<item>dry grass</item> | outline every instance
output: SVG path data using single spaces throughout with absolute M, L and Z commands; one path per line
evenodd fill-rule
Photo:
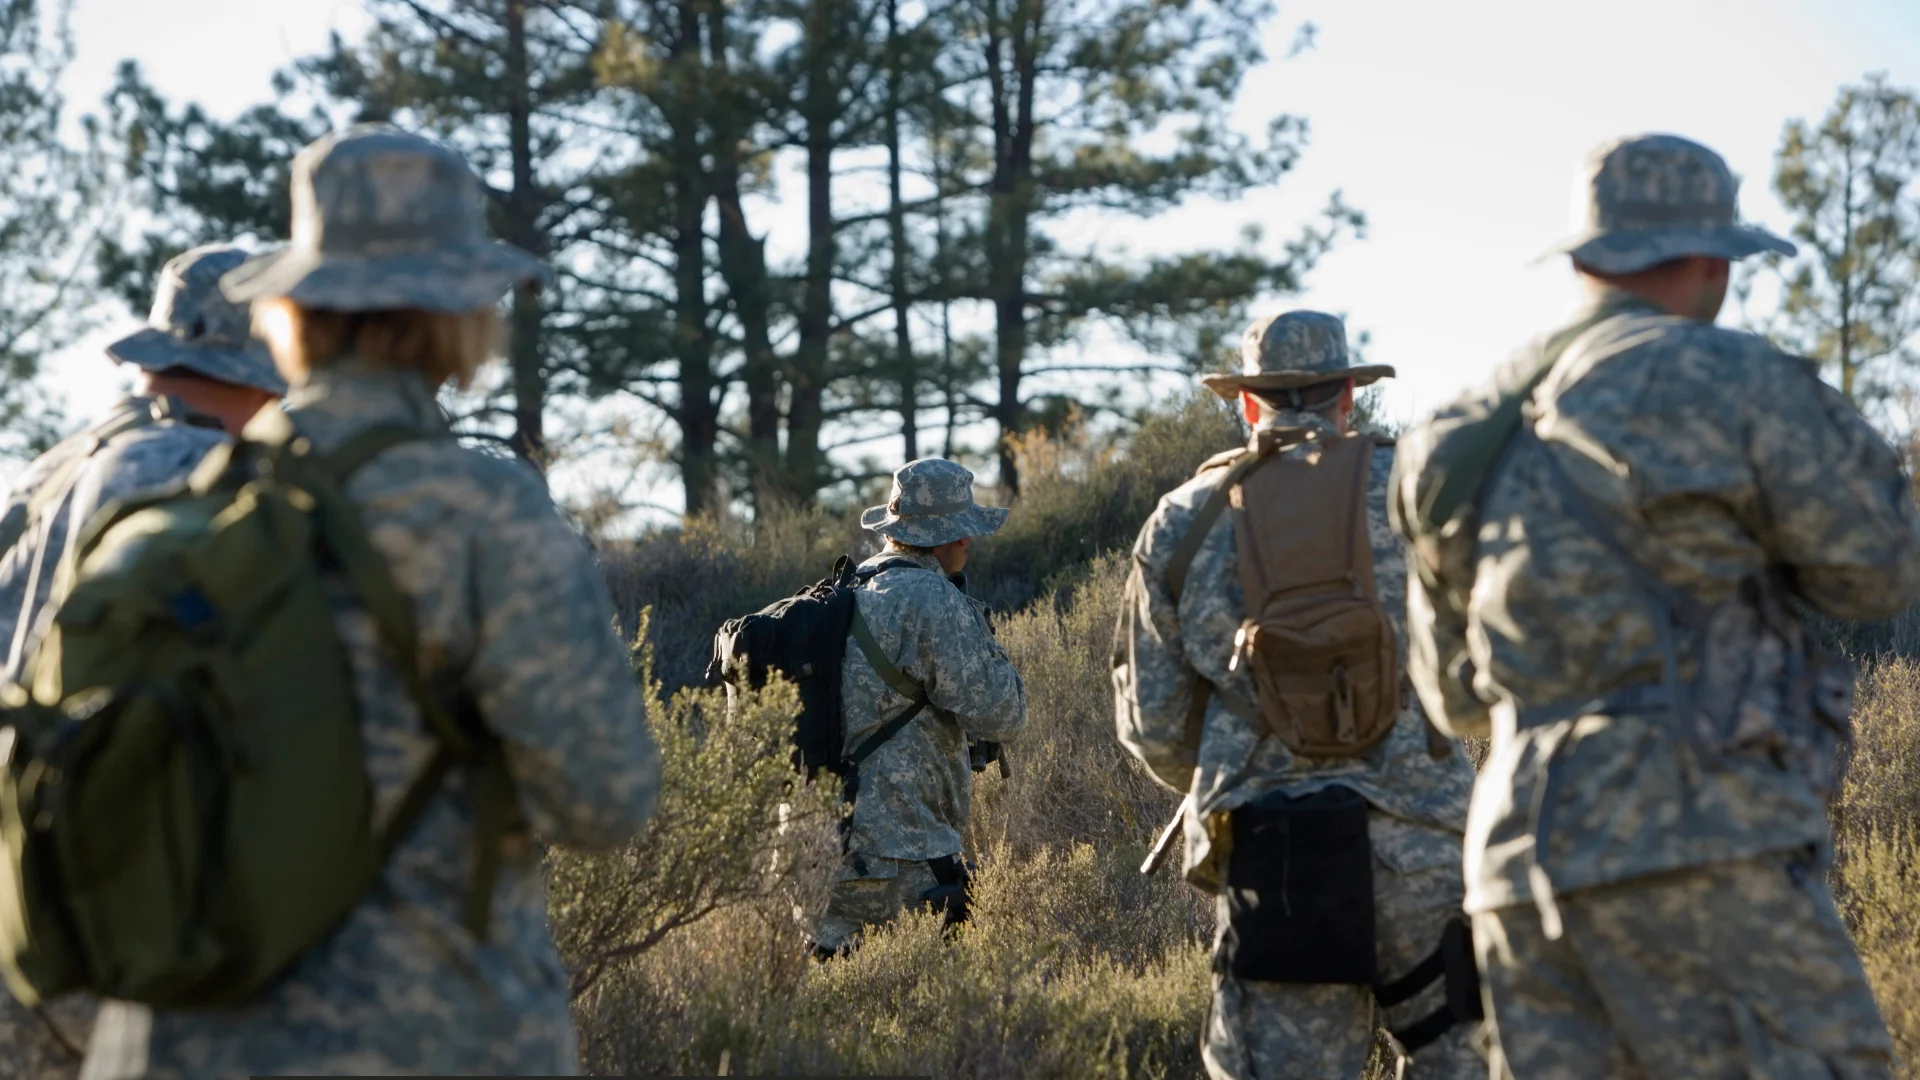
M 996 631 L 1028 683 L 1031 726 L 1009 749 L 1012 777 L 980 776 L 967 849 L 979 865 L 975 919 L 949 941 L 930 917 L 912 917 L 871 936 L 853 957 L 822 967 L 804 957 L 795 912 L 819 904 L 825 872 L 816 835 L 767 842 L 784 803 L 809 806 L 779 767 L 780 692 L 724 722 L 712 696 L 684 693 L 654 712 L 668 762 L 662 819 L 635 850 L 592 861 L 556 855 L 553 878 L 556 927 L 577 977 L 599 971 L 575 1006 L 588 1066 L 594 1074 L 925 1075 L 943 1078 L 1201 1077 L 1197 1046 L 1206 1013 L 1211 906 L 1170 872 L 1144 879 L 1134 869 L 1177 801 L 1122 752 L 1112 735 L 1107 663 L 1125 564 L 1123 552 L 1159 494 L 1240 435 L 1224 409 L 1195 400 L 1146 425 L 1126 451 L 1074 437 L 1022 447 L 1028 492 L 1004 531 L 978 550 L 973 586 L 1002 612 Z M 1861 626 L 1818 623 L 1829 640 L 1864 658 L 1853 743 L 1833 813 L 1837 849 L 1832 881 L 1903 1057 L 1920 1058 L 1920 744 L 1920 616 Z M 609 576 L 633 633 L 644 605 L 653 608 L 651 640 L 665 693 L 697 681 L 715 625 L 826 573 L 836 555 L 867 553 L 872 542 L 851 520 L 811 511 L 751 526 L 699 524 L 649 537 L 609 562 Z M 1392 1075 L 1376 1060 L 1369 1080 Z M 618 962 L 595 968 L 612 947 Z

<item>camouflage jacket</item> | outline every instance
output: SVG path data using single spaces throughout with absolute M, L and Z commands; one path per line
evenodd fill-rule
M 1483 490 L 1478 534 L 1455 538 L 1440 548 L 1432 589 L 1416 578 L 1410 599 L 1413 681 L 1436 721 L 1456 734 L 1493 736 L 1475 794 L 1466 853 L 1468 907 L 1477 910 L 1536 900 L 1530 877 L 1560 892 L 1827 840 L 1827 820 L 1809 774 L 1757 749 L 1699 754 L 1685 724 L 1657 707 L 1539 722 L 1554 710 L 1637 685 L 1665 683 L 1655 616 L 1627 564 L 1571 516 L 1547 468 L 1546 453 L 1647 572 L 1703 605 L 1723 604 L 1749 576 L 1772 570 L 1799 599 L 1834 617 L 1889 616 L 1920 596 L 1920 517 L 1895 453 L 1806 360 L 1782 354 L 1757 337 L 1659 313 L 1615 295 L 1597 301 L 1621 306 L 1571 347 L 1536 394 L 1535 438 L 1521 431 Z M 1796 724 L 1779 691 L 1790 659 L 1776 630 L 1716 646 L 1741 672 L 1701 671 L 1700 635 L 1675 634 L 1682 685 L 1700 677 L 1732 687 L 1712 708 L 1759 726 Z M 1402 439 L 1405 469 L 1423 468 L 1426 436 L 1418 429 Z M 1519 384 L 1526 352 L 1477 394 Z M 1804 739 L 1807 731 L 1781 730 L 1786 741 Z
M 0 534 L 18 534 L 18 540 L 0 556 L 0 641 L 7 650 L 4 677 L 16 676 L 40 633 L 42 618 L 58 568 L 96 510 L 104 504 L 145 489 L 182 479 L 226 436 L 215 425 L 152 418 L 157 400 L 132 396 L 119 402 L 103 420 L 64 440 L 31 463 L 0 503 Z M 14 1076 L 54 1080 L 77 1075 L 81 1059 L 62 1040 L 84 1047 L 95 1006 L 91 999 L 73 995 L 49 1006 L 49 1017 L 60 1034 L 57 1038 L 43 1020 L 0 993 L 0 1080 Z M 170 402 L 159 411 L 184 416 L 177 402 Z
M 958 853 L 970 811 L 972 784 L 966 737 L 1001 741 L 1018 733 L 1026 723 L 1026 689 L 1008 657 L 991 636 L 982 609 L 955 587 L 934 559 L 883 551 L 862 564 L 864 568 L 892 558 L 916 564 L 880 572 L 855 594 L 858 608 L 885 655 L 908 677 L 924 688 L 931 705 L 858 767 L 858 790 L 847 833 L 848 855 L 922 861 Z M 908 706 L 909 701 L 888 687 L 851 638 L 844 659 L 842 682 L 847 752 Z
M 589 849 L 619 844 L 639 831 L 655 799 L 660 764 L 602 579 L 584 543 L 558 515 L 539 477 L 525 465 L 462 448 L 449 437 L 390 448 L 354 474 L 346 490 L 414 613 L 423 673 L 449 703 L 461 703 L 503 741 L 521 809 L 541 839 Z M 327 942 L 315 949 L 254 1006 L 222 1012 L 158 1012 L 116 1003 L 104 1006 L 89 1053 L 89 1075 L 230 1079 L 272 1074 L 572 1075 L 578 1071 L 567 980 L 548 928 L 546 895 L 537 853 L 524 842 L 506 851 L 484 943 L 462 928 L 472 839 L 470 777 L 457 769 L 366 899 Z M 377 819 L 390 812 L 435 746 L 366 617 L 343 595 L 338 617 L 362 708 Z M 340 364 L 320 370 L 285 402 L 294 424 L 324 452 L 372 424 L 398 422 L 444 436 L 447 428 L 433 396 L 415 375 Z
M 67 438 L 33 461 L 0 502 L 0 536 L 18 533 L 19 539 L 0 556 L 0 628 L 7 651 L 6 674 L 17 673 L 38 633 L 39 617 L 52 588 L 57 568 L 91 516 L 100 506 L 141 490 L 184 479 L 205 455 L 227 438 L 214 422 L 194 416 L 189 423 L 186 410 L 175 400 L 131 396 L 119 402 L 103 420 Z M 47 490 L 56 482 L 63 490 Z
M 1119 739 L 1164 785 L 1193 796 L 1196 812 L 1186 815 L 1186 871 L 1188 880 L 1205 889 L 1218 886 L 1209 832 L 1223 813 L 1276 790 L 1296 795 L 1335 785 L 1351 786 L 1379 811 L 1458 835 L 1464 828 L 1473 770 L 1458 746 L 1438 760 L 1430 752 L 1426 721 L 1417 703 L 1408 702 L 1387 739 L 1356 758 L 1319 760 L 1299 758 L 1257 724 L 1229 710 L 1214 692 L 1206 705 L 1197 751 L 1184 745 L 1190 707 L 1203 681 L 1246 703 L 1258 700 L 1248 669 L 1228 669 L 1245 611 L 1231 513 L 1221 514 L 1198 549 L 1177 607 L 1166 585 L 1168 564 L 1221 475 L 1210 470 L 1164 496 L 1138 537 L 1115 642 L 1113 678 Z M 1386 497 L 1395 449 L 1384 444 L 1375 449 L 1366 499 L 1377 589 L 1403 651 L 1406 569 L 1402 552 L 1387 526 Z M 1334 433 L 1326 421 L 1307 413 L 1275 412 L 1264 421 L 1265 425 L 1311 427 Z

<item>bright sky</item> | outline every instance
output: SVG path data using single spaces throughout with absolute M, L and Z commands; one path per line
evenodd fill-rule
M 1920 0 L 1618 0 L 1592 5 L 1549 0 L 1298 0 L 1283 3 L 1266 41 L 1268 54 L 1281 55 L 1302 20 L 1319 26 L 1318 47 L 1292 61 L 1270 63 L 1249 81 L 1238 117 L 1251 128 L 1278 110 L 1308 116 L 1314 135 L 1300 167 L 1280 187 L 1234 204 L 1191 207 L 1148 223 L 1090 226 L 1068 244 L 1123 241 L 1139 251 L 1233 245 L 1243 222 L 1261 220 L 1277 242 L 1337 187 L 1371 218 L 1368 237 L 1342 246 L 1313 274 L 1307 295 L 1261 305 L 1261 312 L 1307 305 L 1348 314 L 1351 331 L 1371 332 L 1370 361 L 1396 365 L 1401 377 L 1389 386 L 1389 411 L 1407 417 L 1441 403 L 1571 306 L 1577 297 L 1563 259 L 1530 267 L 1529 261 L 1568 229 L 1573 172 L 1588 148 L 1615 135 L 1652 130 L 1687 135 L 1719 150 L 1743 178 L 1744 216 L 1780 230 L 1787 222 L 1768 189 L 1772 155 L 1787 117 L 1822 115 L 1841 84 L 1883 70 L 1899 85 L 1920 86 Z M 68 86 L 74 108 L 91 107 L 122 56 L 138 58 L 162 91 L 229 116 L 266 95 L 268 74 L 291 58 L 320 49 L 330 28 L 352 34 L 366 23 L 357 5 L 339 0 L 76 0 L 77 59 Z M 90 415 L 112 398 L 124 381 L 99 358 L 103 334 L 50 367 L 76 418 Z

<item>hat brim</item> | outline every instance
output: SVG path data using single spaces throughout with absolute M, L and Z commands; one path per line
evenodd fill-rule
M 1556 255 L 1567 255 L 1581 265 L 1606 274 L 1632 273 L 1684 256 L 1697 255 L 1737 260 L 1768 252 L 1789 256 L 1798 252 L 1794 243 L 1758 227 L 1736 224 L 1682 228 L 1621 229 L 1585 232 L 1562 240 L 1532 261 L 1536 263 Z
M 155 372 L 179 368 L 230 384 L 255 388 L 278 396 L 286 394 L 288 388 L 264 344 L 257 343 L 241 348 L 192 344 L 153 327 L 147 327 L 107 345 L 105 352 L 113 359 Z
M 282 297 L 308 308 L 351 312 L 408 308 L 449 313 L 472 311 L 491 306 L 515 286 L 544 277 L 543 265 L 530 254 L 503 243 L 488 242 L 419 253 L 370 256 L 329 255 L 316 250 L 287 248 L 253 258 L 222 277 L 221 290 L 235 303 Z
M 861 523 L 863 527 L 904 544 L 916 547 L 936 547 L 965 538 L 989 535 L 999 530 L 1004 523 L 1009 512 L 1007 508 L 976 505 L 966 510 L 949 515 L 901 517 L 891 512 L 886 505 L 867 508 L 862 514 Z
M 1356 387 L 1369 385 L 1381 379 L 1394 377 L 1395 369 L 1389 365 L 1360 365 L 1337 372 L 1271 372 L 1256 374 L 1216 374 L 1204 376 L 1201 380 L 1202 384 L 1224 399 L 1233 400 L 1242 389 L 1258 391 L 1298 389 L 1351 379 Z

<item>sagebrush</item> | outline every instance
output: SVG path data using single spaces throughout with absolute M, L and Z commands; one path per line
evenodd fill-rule
M 778 741 L 793 699 L 780 687 L 726 710 L 716 692 L 682 689 L 653 710 L 667 761 L 661 813 L 639 845 L 596 859 L 555 854 L 552 878 L 555 923 L 577 984 L 576 1015 L 587 1065 L 594 1074 L 920 1075 L 1005 1080 L 1078 1077 L 1202 1077 L 1198 1045 L 1207 1009 L 1212 906 L 1170 870 L 1148 879 L 1136 872 L 1149 840 L 1178 802 L 1120 749 L 1113 736 L 1108 657 L 1130 541 L 1157 499 L 1207 457 L 1240 441 L 1238 423 L 1217 404 L 1195 400 L 1145 424 L 1130 444 L 1102 443 L 1076 435 L 1021 444 L 1026 493 L 1001 534 L 981 544 L 970 572 L 976 592 L 998 597 L 997 635 L 1027 680 L 1030 728 L 1008 748 L 1011 777 L 979 776 L 967 854 L 978 866 L 974 920 L 948 938 L 933 917 L 910 917 L 869 937 L 853 957 L 820 966 L 805 955 L 800 925 L 822 898 L 831 857 L 831 797 L 795 784 Z M 1853 742 L 1833 812 L 1837 844 L 1832 882 L 1903 1058 L 1920 1048 L 1920 692 L 1920 616 L 1861 626 L 1819 622 L 1826 637 L 1863 660 Z M 649 537 L 607 563 L 628 626 L 652 644 L 663 695 L 698 681 L 714 626 L 822 575 L 837 554 L 866 555 L 873 545 L 849 518 L 817 512 L 773 516 L 752 527 L 698 523 Z M 1377 1057 L 1371 1076 L 1393 1075 Z

